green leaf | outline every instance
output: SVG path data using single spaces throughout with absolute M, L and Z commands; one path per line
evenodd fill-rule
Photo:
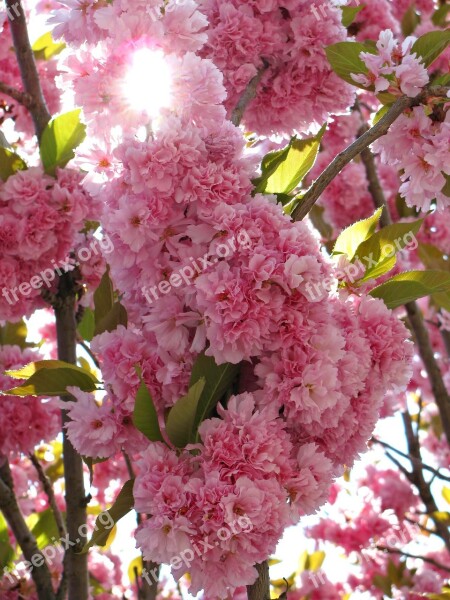
M 450 488 L 448 488 L 444 487 L 442 491 L 442 496 L 446 501 L 449 505 L 450 503 Z
M 201 377 L 194 385 L 190 387 L 187 395 L 179 399 L 169 412 L 166 423 L 166 431 L 171 442 L 178 448 L 184 448 L 187 444 L 195 441 L 193 434 L 193 428 L 200 398 L 206 383 L 205 377 Z
M 445 196 L 450 197 L 450 175 L 443 173 L 445 178 L 446 178 L 446 182 L 444 186 L 441 191 Z
M 107 267 L 98 287 L 94 293 L 94 318 L 95 322 L 94 335 L 97 335 L 106 331 L 113 331 L 120 325 L 127 326 L 127 313 L 125 308 L 120 302 L 114 300 L 114 291 L 113 284 L 109 275 L 109 267 Z
M 150 393 L 144 381 L 141 378 L 141 383 L 136 396 L 135 405 L 133 413 L 133 422 L 136 428 L 140 431 L 151 441 L 163 441 L 159 425 L 157 413 Z
M 27 169 L 27 165 L 20 156 L 7 148 L 0 146 L 0 177 L 4 182 L 12 175 L 18 171 Z
M 377 53 L 371 46 L 357 42 L 339 42 L 325 48 L 327 58 L 334 72 L 345 81 L 359 88 L 373 90 L 373 86 L 367 88 L 355 81 L 350 74 L 368 74 L 368 69 L 360 57 L 361 52 L 366 52 Z
M 370 293 L 373 297 L 380 298 L 384 301 L 387 307 L 392 309 L 422 297 L 439 292 L 445 292 L 450 290 L 450 274 L 443 271 L 433 271 L 411 271 L 399 274 L 382 284 L 374 288 Z
M 19 386 L 2 392 L 4 394 L 22 396 L 54 396 L 65 395 L 67 386 L 73 386 L 78 387 L 82 390 L 88 392 L 94 391 L 99 383 L 92 373 L 80 367 L 62 361 L 52 360 L 45 360 L 31 363 L 18 370 L 6 371 L 6 375 L 18 379 L 26 379 L 26 381 Z
M 143 560 L 141 554 L 132 560 L 129 565 L 127 571 L 129 580 L 131 584 L 136 584 L 136 577 L 140 577 L 142 573 L 143 569 Z
M 225 363 L 221 365 L 216 364 L 213 357 L 209 357 L 204 354 L 200 354 L 197 358 L 193 366 L 190 381 L 190 388 L 202 378 L 205 378 L 206 382 L 198 403 L 198 407 L 193 426 L 193 431 L 196 433 L 200 423 L 210 415 L 219 401 L 230 388 L 236 379 L 240 369 L 240 365 L 236 365 L 229 363 Z
M 450 4 L 445 4 L 437 9 L 434 13 L 432 17 L 432 21 L 435 26 L 440 27 L 444 27 L 447 23 L 447 17 L 450 12 Z
M 14 550 L 10 543 L 8 532 L 8 527 L 6 522 L 1 512 L 0 513 L 0 568 L 3 573 L 3 568 L 4 568 L 11 564 L 12 560 L 14 556 Z
M 292 138 L 287 147 L 280 151 L 274 153 L 270 153 L 262 160 L 262 175 L 256 181 L 256 187 L 255 192 L 259 193 L 276 194 L 286 195 L 296 188 L 314 165 L 320 145 L 326 126 L 323 126 L 316 136 L 311 138 L 303 139 Z
M 108 540 L 116 524 L 119 520 L 133 509 L 134 503 L 133 492 L 134 478 L 126 482 L 119 493 L 114 503 L 109 510 L 105 511 L 98 516 L 95 522 L 94 532 L 89 542 L 83 548 L 81 553 L 86 553 L 91 547 L 95 545 L 103 547 L 107 545 Z
M 90 342 L 94 336 L 95 326 L 95 320 L 94 313 L 88 306 L 84 310 L 83 316 L 77 327 L 77 329 L 83 340 Z
M 415 30 L 421 21 L 420 15 L 416 12 L 414 3 L 413 2 L 403 16 L 401 24 L 402 32 L 405 37 L 412 35 Z
M 418 254 L 420 259 L 424 265 L 428 269 L 435 270 L 450 271 L 450 260 L 446 260 L 442 251 L 435 246 L 431 244 L 424 243 L 420 243 L 418 247 Z
M 45 128 L 40 141 L 40 153 L 45 172 L 51 175 L 55 175 L 57 167 L 64 167 L 74 156 L 74 149 L 85 139 L 86 133 L 86 126 L 80 122 L 80 109 L 77 109 L 60 115 L 52 119 Z
M 342 14 L 342 23 L 345 28 L 348 28 L 354 21 L 358 13 L 366 7 L 363 5 L 354 7 L 348 6 L 341 6 Z
M 39 513 L 35 513 L 32 515 L 34 522 L 28 521 L 29 526 L 31 526 L 31 531 L 35 538 L 39 549 L 43 548 L 54 543 L 54 540 L 59 539 L 59 532 L 52 509 L 47 509 Z
M 17 345 L 23 349 L 35 345 L 26 341 L 27 333 L 27 327 L 23 319 L 20 322 L 14 323 L 6 322 L 4 326 L 0 326 L 0 346 L 9 345 Z
M 423 219 L 414 222 L 400 223 L 395 223 L 387 226 L 376 232 L 358 246 L 355 255 L 367 269 L 361 281 L 365 281 L 379 277 L 392 269 L 396 263 L 396 254 L 414 241 L 417 241 L 415 237 L 423 223 Z
M 48 60 L 54 56 L 60 53 L 66 46 L 66 44 L 60 42 L 58 43 L 53 40 L 51 32 L 48 32 L 43 35 L 33 44 L 32 49 L 34 53 L 35 59 L 40 60 Z
M 345 254 L 350 261 L 354 258 L 356 251 L 362 242 L 369 238 L 373 234 L 380 219 L 383 209 L 379 207 L 372 216 L 364 220 L 359 221 L 346 228 L 339 236 L 336 241 L 333 251 L 333 255 L 341 254 Z
M 426 67 L 429 67 L 445 50 L 450 43 L 450 29 L 444 30 L 435 30 L 425 34 L 418 38 L 411 48 L 411 53 L 415 53 L 422 58 Z
M 373 125 L 374 125 L 388 112 L 389 108 L 388 106 L 383 106 L 375 115 L 373 119 Z
M 325 551 L 316 551 L 309 555 L 308 557 L 306 569 L 310 571 L 318 571 L 321 567 L 325 559 L 326 555 Z

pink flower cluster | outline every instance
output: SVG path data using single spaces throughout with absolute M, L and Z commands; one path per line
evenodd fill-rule
M 171 564 L 177 578 L 190 569 L 192 583 L 189 591 L 194 594 L 204 588 L 211 597 L 225 597 L 228 591 L 255 579 L 256 574 L 253 565 L 262 561 L 272 553 L 286 525 L 297 520 L 298 516 L 324 498 L 333 466 L 317 449 L 314 444 L 305 444 L 299 451 L 294 447 L 281 419 L 272 408 L 256 410 L 253 394 L 245 393 L 231 398 L 226 409 L 219 408 L 220 418 L 205 420 L 200 429 L 202 444 L 198 445 L 198 453 L 185 453 L 180 457 L 162 444 L 152 444 L 142 455 L 137 464 L 139 472 L 134 489 L 135 505 L 137 511 L 151 515 L 138 531 L 136 539 L 146 558 Z M 177 567 L 176 558 L 193 554 L 191 569 L 180 560 Z
M 250 104 L 244 118 L 246 129 L 267 135 L 273 133 L 288 134 L 325 122 L 330 114 L 341 112 L 352 104 L 353 93 L 350 87 L 333 73 L 325 55 L 324 47 L 346 39 L 346 29 L 341 25 L 341 10 L 325 0 L 318 0 L 314 5 L 318 18 L 311 9 L 311 0 L 270 0 L 262 2 L 254 0 L 243 3 L 238 0 L 201 0 L 199 4 L 209 21 L 208 40 L 202 53 L 213 60 L 223 74 L 227 94 L 226 107 L 229 112 L 234 108 L 250 81 L 266 62 L 268 67 L 259 85 L 256 97 Z
M 13 45 L 6 12 L 0 8 L 0 70 L 2 82 L 18 90 L 23 89 L 21 77 L 15 54 L 11 49 Z M 36 63 L 44 96 L 51 113 L 55 114 L 60 109 L 60 96 L 54 82 L 55 78 L 58 74 L 55 59 L 49 60 L 37 60 Z M 16 130 L 30 136 L 34 134 L 33 122 L 26 108 L 8 96 L 0 92 L 0 123 L 5 119 L 14 120 Z
M 114 152 L 115 176 L 97 192 L 105 207 L 101 222 L 115 249 L 107 256 L 112 277 L 128 313 L 129 325 L 96 337 L 91 345 L 101 360 L 107 397 L 98 405 L 90 395 L 71 389 L 78 401 L 71 406 L 68 433 L 75 446 L 86 455 L 107 457 L 124 447 L 131 453 L 140 453 L 134 493 L 137 511 L 151 515 L 137 532 L 137 540 L 148 560 L 167 562 L 187 549 L 195 553 L 189 567 L 171 564 L 177 577 L 190 570 L 194 592 L 203 588 L 208 598 L 220 597 L 255 580 L 254 563 L 268 557 L 285 528 L 304 514 L 314 512 L 324 500 L 335 473 L 353 462 L 371 434 L 385 392 L 406 386 L 412 350 L 406 329 L 378 299 L 331 296 L 322 280 L 334 277 L 306 223 L 293 223 L 271 196 L 252 195 L 255 160 L 245 153 L 245 140 L 239 130 L 226 120 L 219 70 L 175 42 L 166 60 L 188 62 L 190 76 L 180 88 L 184 93 L 143 136 L 124 126 L 124 139 Z M 148 443 L 130 424 L 139 379 L 134 366 L 140 365 L 164 430 L 164 415 L 187 390 L 193 363 L 202 352 L 220 363 L 243 363 L 238 396 L 231 396 L 226 407 L 217 406 L 217 416 L 201 423 L 199 444 L 177 452 L 159 443 Z M 319 25 L 306 4 L 287 7 L 285 13 L 269 1 L 265 21 L 268 31 L 278 39 L 270 24 L 274 10 L 288 24 L 313 37 Z M 252 528 L 222 540 L 220 535 L 240 516 L 250 520 Z M 253 1 L 243 11 L 252 24 L 259 9 Z M 310 59 L 319 61 L 317 77 L 322 77 L 324 60 L 318 51 Z M 206 535 L 215 538 L 213 547 L 198 552 Z M 125 125 L 113 110 L 107 118 L 115 125 Z M 165 17 L 157 21 L 162 28 L 156 43 L 165 39 Z M 93 115 L 102 108 L 97 97 L 88 109 Z M 341 25 L 323 29 L 341 36 Z M 239 22 L 241 36 L 251 32 Z M 301 89 L 309 80 L 305 75 L 297 87 Z M 228 2 L 224 10 L 237 10 Z M 299 116 L 311 122 L 314 115 Z M 273 23 L 284 27 L 278 17 Z M 330 86 L 337 86 L 330 74 Z
M 39 442 L 52 440 L 60 429 L 59 412 L 55 402 L 30 396 L 23 399 L 15 396 L 3 395 L 0 401 L 0 456 L 18 452 L 26 453 L 31 452 Z M 0 347 L 0 390 L 4 391 L 20 385 L 20 380 L 14 379 L 5 375 L 5 371 L 18 369 L 30 362 L 39 360 L 39 354 L 29 349 L 21 350 L 19 346 L 4 345 Z
M 68 169 L 58 169 L 55 179 L 44 174 L 40 168 L 35 167 L 23 171 L 19 171 L 0 184 L 0 289 L 2 293 L 0 300 L 0 320 L 17 320 L 30 313 L 36 308 L 42 305 L 40 294 L 41 283 L 35 287 L 29 283 L 45 270 L 53 271 L 67 256 L 73 245 L 75 236 L 82 227 L 85 219 L 94 218 L 98 206 L 91 197 L 80 185 L 83 176 L 76 171 Z M 27 284 L 26 288 L 19 289 L 21 284 Z
M 411 97 L 415 97 L 429 81 L 428 73 L 420 57 L 411 52 L 415 37 L 407 37 L 401 45 L 397 43 L 391 30 L 385 30 L 380 33 L 376 46 L 378 52 L 375 54 L 371 52 L 362 52 L 360 56 L 369 71 L 368 75 L 360 74 L 352 74 L 353 80 L 367 87 L 374 86 L 376 93 L 388 91 L 397 94 L 401 93 Z
M 403 183 L 400 187 L 400 193 L 405 199 L 407 205 L 426 212 L 433 204 L 438 211 L 443 211 L 450 203 L 448 192 L 444 194 L 444 187 L 450 175 L 450 111 L 446 110 L 443 122 L 429 117 L 424 106 L 413 107 L 409 113 L 402 114 L 390 128 L 388 134 L 379 139 L 374 146 L 376 150 L 380 152 L 382 161 L 389 165 L 396 166 L 401 172 L 400 177 Z

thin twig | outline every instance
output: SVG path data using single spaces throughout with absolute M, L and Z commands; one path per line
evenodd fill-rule
M 0 82 L 0 92 L 10 97 L 15 100 L 19 103 L 27 108 L 32 106 L 32 98 L 26 93 L 16 89 L 1 81 Z
M 403 96 L 394 102 L 385 115 L 371 128 L 362 135 L 345 150 L 337 155 L 335 158 L 312 185 L 303 197 L 302 201 L 293 212 L 292 217 L 294 221 L 302 220 L 308 213 L 325 189 L 342 170 L 352 160 L 375 141 L 387 133 L 390 127 L 399 116 L 406 110 L 424 102 L 427 98 L 435 96 L 446 96 L 449 88 L 442 86 L 435 87 L 426 89 L 414 98 Z
M 402 416 L 408 447 L 408 453 L 417 460 L 411 461 L 412 471 L 408 477 L 411 483 L 417 488 L 418 492 L 428 514 L 433 520 L 435 525 L 436 533 L 444 542 L 447 549 L 450 553 L 450 534 L 448 528 L 444 523 L 433 517 L 433 514 L 439 511 L 431 491 L 429 483 L 426 482 L 421 465 L 422 462 L 421 457 L 420 445 L 414 433 L 412 425 L 411 417 L 408 412 L 403 412 Z
M 270 65 L 263 58 L 263 66 L 259 69 L 254 77 L 250 81 L 241 96 L 236 106 L 232 112 L 230 120 L 236 126 L 240 125 L 246 109 L 250 102 L 255 98 L 258 86 L 264 74 Z
M 42 466 L 36 456 L 30 452 L 29 457 L 37 472 L 40 481 L 47 496 L 49 504 L 52 510 L 58 530 L 58 532 L 61 538 L 65 538 L 66 534 L 66 527 L 60 510 L 57 504 L 53 488 L 51 482 L 45 473 Z
M 414 555 L 400 550 L 395 548 L 386 547 L 377 545 L 375 549 L 382 551 L 392 554 L 397 554 L 408 558 L 421 560 L 447 572 L 450 572 L 450 568 L 430 557 Z
M 371 441 L 391 450 L 401 456 L 411 461 L 418 461 L 414 457 L 399 450 L 388 443 L 378 439 L 374 437 L 372 437 Z M 439 478 L 446 481 L 450 481 L 450 476 L 446 476 L 442 474 L 439 470 L 432 467 L 420 461 L 420 466 L 425 470 L 429 471 Z

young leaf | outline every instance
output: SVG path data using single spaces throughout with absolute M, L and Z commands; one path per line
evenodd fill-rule
M 376 52 L 371 46 L 356 42 L 339 42 L 328 46 L 325 49 L 328 60 L 334 72 L 344 80 L 353 85 L 365 89 L 373 89 L 371 88 L 366 88 L 362 85 L 358 83 L 352 78 L 351 74 L 368 74 L 368 69 L 360 57 L 361 52 L 370 52 L 375 54 Z
M 393 268 L 396 263 L 396 254 L 412 242 L 416 240 L 415 236 L 418 232 L 423 222 L 423 219 L 413 222 L 391 224 L 376 232 L 358 246 L 355 255 L 366 267 L 366 272 L 362 281 L 365 281 L 379 277 Z
M 240 370 L 240 366 L 229 363 L 225 363 L 219 366 L 215 363 L 214 358 L 201 354 L 196 360 L 193 366 L 190 381 L 190 388 L 202 378 L 205 378 L 206 382 L 198 403 L 197 411 L 193 425 L 193 430 L 196 434 L 199 425 L 204 419 L 208 418 L 217 403 L 231 386 L 235 380 Z
M 396 308 L 408 302 L 439 292 L 446 292 L 450 290 L 450 274 L 443 271 L 411 271 L 399 274 L 371 290 L 370 294 L 374 297 L 382 299 L 388 308 Z
M 405 13 L 402 19 L 401 26 L 403 35 L 406 36 L 412 35 L 418 25 L 420 24 L 421 20 L 420 15 L 416 12 L 414 3 L 413 2 Z
M 2 392 L 4 394 L 22 396 L 57 396 L 67 394 L 66 388 L 70 386 L 78 387 L 82 390 L 88 392 L 94 391 L 99 383 L 95 376 L 90 372 L 80 367 L 62 361 L 54 360 L 45 360 L 31 363 L 18 370 L 6 371 L 6 375 L 18 379 L 26 379 L 26 381 L 19 386 Z
M 40 143 L 40 153 L 45 172 L 51 175 L 55 175 L 56 167 L 64 167 L 74 156 L 74 150 L 84 139 L 86 135 L 86 126 L 80 122 L 80 108 L 66 113 L 62 114 L 52 119 L 43 132 Z
M 159 425 L 158 416 L 153 401 L 152 397 L 144 381 L 141 378 L 141 383 L 136 396 L 135 405 L 132 419 L 135 426 L 141 432 L 151 441 L 163 441 Z
M 194 441 L 193 428 L 198 407 L 198 403 L 206 382 L 205 378 L 201 377 L 197 382 L 190 387 L 187 395 L 179 399 L 169 412 L 166 423 L 166 431 L 171 442 L 178 448 L 183 448 L 189 443 Z
M 2 146 L 0 146 L 0 178 L 5 182 L 8 178 L 8 177 L 20 170 L 27 170 L 27 165 L 20 156 L 9 149 Z
M 341 20 L 344 27 L 347 28 L 353 23 L 358 13 L 364 9 L 365 5 L 355 6 L 356 7 L 348 6 L 341 6 L 342 14 L 342 18 Z
M 256 185 L 255 192 L 271 194 L 288 194 L 298 186 L 302 180 L 314 165 L 320 145 L 326 126 L 323 126 L 316 136 L 311 138 L 303 139 L 292 138 L 288 146 L 277 153 L 271 153 L 263 159 L 262 166 L 262 176 L 256 180 Z
M 23 349 L 35 345 L 29 342 L 26 342 L 27 334 L 27 327 L 23 319 L 20 322 L 14 323 L 6 322 L 4 326 L 0 326 L 0 346 L 9 345 L 17 345 Z
M 95 321 L 94 312 L 88 307 L 86 307 L 83 312 L 83 316 L 77 327 L 77 329 L 83 340 L 90 342 L 94 336 L 95 326 Z
M 114 331 L 120 325 L 127 326 L 128 319 L 126 310 L 120 301 L 114 301 L 114 288 L 109 273 L 109 266 L 103 275 L 98 287 L 94 293 L 94 318 L 95 322 L 94 335 L 97 335 L 106 331 Z
M 47 509 L 39 513 L 32 515 L 35 517 L 35 521 L 31 527 L 31 531 L 36 540 L 39 549 L 41 549 L 52 543 L 52 538 L 55 539 L 59 537 L 59 532 L 52 509 Z
M 4 518 L 2 513 L 0 511 L 0 569 L 2 569 L 2 574 L 4 568 L 8 566 L 11 562 L 14 556 L 14 550 L 10 543 L 10 540 L 8 532 L 8 526 Z
M 48 60 L 54 56 L 58 54 L 66 47 L 65 43 L 59 42 L 54 42 L 51 32 L 48 32 L 43 35 L 33 44 L 32 49 L 34 53 L 35 59 L 40 60 Z
M 418 38 L 412 47 L 411 52 L 416 54 L 423 59 L 425 66 L 428 67 L 442 54 L 450 43 L 450 29 L 444 30 L 436 30 L 427 33 Z
M 383 209 L 379 207 L 372 216 L 364 220 L 359 221 L 346 228 L 339 236 L 336 241 L 333 251 L 333 255 L 342 254 L 346 254 L 350 262 L 354 257 L 356 252 L 361 243 L 367 239 L 373 234 L 380 219 Z
M 418 254 L 420 259 L 424 265 L 428 269 L 435 270 L 450 271 L 450 260 L 444 258 L 444 253 L 435 246 L 431 244 L 424 243 L 420 243 L 418 247 Z
M 134 503 L 133 493 L 134 479 L 130 479 L 124 484 L 114 503 L 109 510 L 105 511 L 98 516 L 95 522 L 95 526 L 93 534 L 90 540 L 82 549 L 80 553 L 85 553 L 94 545 L 105 547 L 112 532 L 116 524 L 119 520 L 133 509 Z

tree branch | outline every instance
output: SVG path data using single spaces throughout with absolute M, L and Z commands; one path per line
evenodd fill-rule
M 8 462 L 6 460 L 0 468 L 0 508 L 20 547 L 26 560 L 30 562 L 33 566 L 31 573 L 32 578 L 35 584 L 37 593 L 39 600 L 55 600 L 55 596 L 50 572 L 44 557 L 39 550 L 35 539 L 28 527 L 22 514 L 14 493 L 12 476 Z
M 403 96 L 394 102 L 387 112 L 373 127 L 369 129 L 354 142 L 345 150 L 337 155 L 335 158 L 312 185 L 303 197 L 302 201 L 293 212 L 292 218 L 295 222 L 301 220 L 306 216 L 325 189 L 349 162 L 359 155 L 362 151 L 388 132 L 389 128 L 394 122 L 404 111 L 421 103 L 429 97 L 436 96 L 446 95 L 448 88 L 441 86 L 436 86 L 422 91 L 419 95 L 414 98 Z
M 450 397 L 448 393 L 438 364 L 435 358 L 430 338 L 428 332 L 424 323 L 422 314 L 416 302 L 410 302 L 405 305 L 409 321 L 419 352 L 421 358 L 426 370 L 437 406 L 439 410 L 443 428 L 448 443 L 450 446 Z
M 24 10 L 20 0 L 6 0 L 6 5 L 10 28 L 18 63 L 25 92 L 29 96 L 29 100 L 26 105 L 32 117 L 34 123 L 36 135 L 40 139 L 43 131 L 51 118 L 43 95 L 32 49 L 30 44 Z
M 250 81 L 241 96 L 236 106 L 232 112 L 230 120 L 236 126 L 240 125 L 246 109 L 250 102 L 255 98 L 258 86 L 264 74 L 270 65 L 263 59 L 263 65 L 256 74 Z
M 270 585 L 269 570 L 268 561 L 263 561 L 265 562 L 255 565 L 258 572 L 258 577 L 255 583 L 247 587 L 248 600 L 270 600 Z
M 89 578 L 87 562 L 87 554 L 77 554 L 84 543 L 83 537 L 80 533 L 81 527 L 85 525 L 87 519 L 86 502 L 86 495 L 84 486 L 83 463 L 80 456 L 73 447 L 68 437 L 64 426 L 69 420 L 67 411 L 62 410 L 63 434 L 63 449 L 67 529 L 70 540 L 76 543 L 75 547 L 67 548 L 64 559 L 64 571 L 67 578 L 69 600 L 88 600 Z M 75 305 L 79 286 L 77 282 L 78 272 L 74 270 L 60 276 L 57 298 L 54 308 L 56 320 L 58 359 L 76 365 L 76 334 Z M 71 395 L 63 398 L 63 400 L 72 399 Z
M 374 437 L 372 437 L 371 441 L 391 450 L 401 456 L 411 461 L 416 460 L 411 455 L 404 453 L 391 445 L 385 442 Z M 421 461 L 420 466 L 425 470 L 429 471 L 433 474 L 440 479 L 450 482 L 450 477 L 444 475 L 438 470 L 426 464 Z
M 382 551 L 392 554 L 397 554 L 403 556 L 407 558 L 418 559 L 430 564 L 446 572 L 450 572 L 450 568 L 440 563 L 434 559 L 429 557 L 423 556 L 419 556 L 404 552 L 398 549 L 376 545 L 376 549 Z
M 53 513 L 60 537 L 64 538 L 66 534 L 66 529 L 61 512 L 57 504 L 53 488 L 51 482 L 45 473 L 37 457 L 33 453 L 29 453 L 29 457 L 37 472 L 40 481 L 47 496 L 50 507 Z
M 411 461 L 412 471 L 409 475 L 409 479 L 413 485 L 415 485 L 428 514 L 433 520 L 435 525 L 436 533 L 443 540 L 448 551 L 450 552 L 450 534 L 446 525 L 437 519 L 433 518 L 433 513 L 438 512 L 438 508 L 431 492 L 429 484 L 426 481 L 423 474 L 420 446 L 413 430 L 411 418 L 408 412 L 403 412 L 402 415 L 408 447 L 408 453 L 417 460 Z
M 19 103 L 27 108 L 32 106 L 32 98 L 28 94 L 16 89 L 1 81 L 0 82 L 0 92 L 10 97 L 15 100 Z

